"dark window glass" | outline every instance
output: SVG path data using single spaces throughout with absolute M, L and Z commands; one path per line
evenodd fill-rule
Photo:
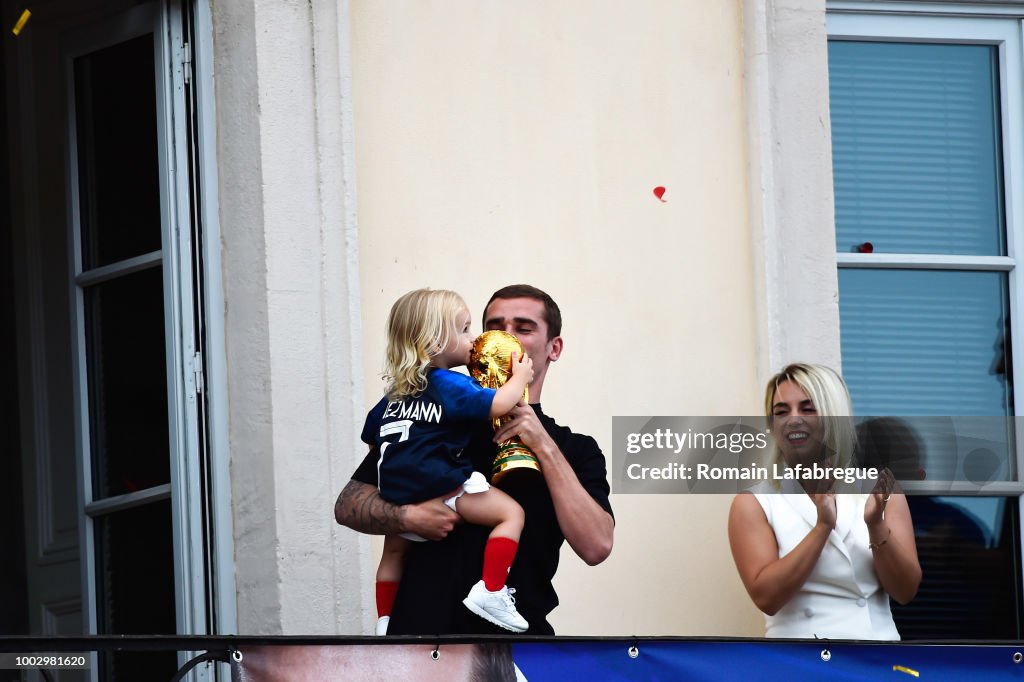
M 77 58 L 74 65 L 83 271 L 161 249 L 161 240 L 155 74 L 153 56 L 153 37 L 151 33 Z
M 904 640 L 926 639 L 1019 639 L 1021 634 L 1016 605 L 1020 600 L 1019 519 L 1017 498 L 995 497 L 942 497 L 908 496 L 923 575 L 917 596 L 909 605 L 892 604 L 893 616 Z
M 174 634 L 176 630 L 175 611 L 174 559 L 171 538 L 172 521 L 170 499 L 107 514 L 94 520 L 97 586 L 96 590 L 99 634 L 134 635 Z M 177 667 L 175 652 L 110 652 L 102 656 L 100 678 L 106 680 L 163 680 L 172 677 Z
M 85 291 L 86 335 L 90 393 L 90 439 L 93 470 L 93 496 L 97 499 L 153 487 L 170 481 L 165 344 L 161 268 L 153 268 L 89 287 Z

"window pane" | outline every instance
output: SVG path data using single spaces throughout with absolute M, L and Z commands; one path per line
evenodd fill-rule
M 992 46 L 829 41 L 830 96 L 835 196 L 837 251 L 854 252 L 861 243 L 872 242 L 875 252 L 975 255 L 1005 255 L 1003 220 L 997 48 Z
M 155 77 L 152 34 L 137 38 L 75 59 L 75 81 L 81 227 L 82 231 L 83 271 L 131 257 L 159 250 L 161 246 Z
M 998 272 L 839 269 L 841 339 L 844 375 L 850 388 L 856 415 L 927 415 L 1004 416 L 1011 414 L 1008 362 L 1007 274 Z
M 174 634 L 176 630 L 175 616 L 171 505 L 169 499 L 101 516 L 94 521 L 97 583 L 96 590 L 100 634 Z M 109 653 L 102 662 L 105 680 L 152 680 L 169 679 L 177 668 L 175 652 L 147 652 Z
M 93 470 L 93 494 L 96 499 L 153 487 L 170 481 L 167 392 L 161 268 L 153 268 L 93 286 L 85 290 L 86 340 L 90 397 L 90 439 Z
M 932 497 L 910 496 L 908 500 L 914 523 L 916 541 L 923 573 L 921 585 L 915 599 L 905 607 L 892 602 L 893 615 L 903 639 L 1019 639 L 1021 633 L 1016 618 L 1016 605 L 1020 596 L 1019 563 L 1016 539 L 1019 535 L 1017 498 L 991 497 Z

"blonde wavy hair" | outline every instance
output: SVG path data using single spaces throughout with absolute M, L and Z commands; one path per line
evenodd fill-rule
M 383 377 L 387 384 L 387 395 L 391 401 L 419 395 L 427 388 L 427 373 L 432 359 L 446 348 L 456 333 L 455 319 L 459 312 L 468 311 L 468 307 L 462 297 L 455 292 L 447 290 L 433 290 L 424 288 L 408 292 L 397 300 L 392 307 L 387 322 L 387 347 Z
M 835 453 L 835 466 L 847 467 L 853 460 L 857 439 L 852 412 L 852 403 L 847 386 L 838 373 L 826 366 L 806 363 L 792 363 L 771 378 L 766 385 L 764 403 L 768 427 L 772 427 L 774 397 L 779 385 L 787 381 L 793 381 L 811 400 L 824 424 L 824 445 L 829 451 Z M 773 455 L 775 462 L 785 465 L 782 453 L 776 442 Z

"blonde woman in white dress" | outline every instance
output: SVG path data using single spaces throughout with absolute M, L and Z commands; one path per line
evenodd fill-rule
M 778 489 L 736 496 L 731 508 L 728 527 L 731 548 L 742 582 L 757 607 L 765 613 L 767 637 L 890 640 L 900 639 L 889 608 L 889 597 L 905 605 L 917 592 L 921 576 L 909 507 L 903 494 L 894 491 L 896 481 L 886 469 L 868 494 L 835 494 L 829 482 L 786 479 Z M 839 375 L 825 366 L 795 363 L 773 376 L 766 388 L 765 405 L 775 442 L 779 468 L 800 465 L 849 466 L 856 443 L 848 389 Z

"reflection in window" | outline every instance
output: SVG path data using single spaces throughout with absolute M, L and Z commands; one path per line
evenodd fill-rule
M 940 497 L 908 496 L 923 575 L 917 597 L 907 606 L 892 603 L 893 616 L 903 640 L 940 639 L 1020 639 L 1021 632 L 1016 615 L 1016 605 L 1020 598 L 1019 528 L 1016 498 L 996 497 Z

